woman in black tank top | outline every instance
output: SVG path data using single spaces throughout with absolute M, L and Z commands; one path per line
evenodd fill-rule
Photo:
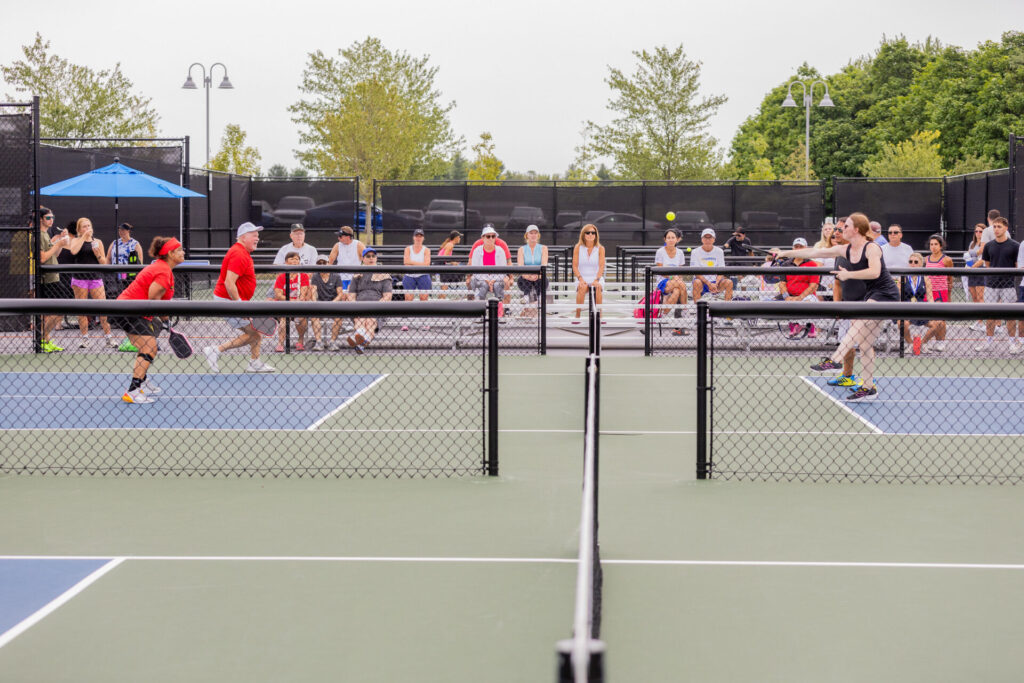
M 837 258 L 836 280 L 841 283 L 843 301 L 899 302 L 899 291 L 884 263 L 881 248 L 867 239 L 870 228 L 867 216 L 862 213 L 854 213 L 848 217 L 843 225 L 842 237 L 848 244 L 825 248 L 803 249 L 800 253 L 803 258 Z M 835 382 L 829 381 L 830 386 L 847 387 L 853 391 L 844 398 L 849 401 L 873 400 L 878 396 L 874 382 L 874 343 L 884 325 L 885 320 L 851 320 L 849 329 L 834 354 L 811 367 L 812 371 L 832 373 L 842 368 L 843 373 Z M 861 352 L 862 376 L 859 380 L 852 372 L 857 349 Z M 779 252 L 779 257 L 792 257 L 794 251 Z M 845 258 L 846 264 L 839 265 Z
M 87 218 L 80 218 L 76 223 L 75 235 L 67 249 L 76 264 L 95 265 L 106 265 L 107 261 L 103 248 L 102 241 L 94 238 L 92 222 Z M 105 291 L 100 274 L 95 272 L 72 273 L 71 284 L 76 299 L 105 299 Z M 88 335 L 89 323 L 87 316 L 79 316 L 80 339 L 78 348 L 87 348 L 89 341 Z M 110 327 L 106 316 L 100 316 L 99 320 L 107 343 L 114 348 L 118 345 L 112 336 Z

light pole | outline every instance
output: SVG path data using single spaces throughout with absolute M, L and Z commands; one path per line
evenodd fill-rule
M 781 106 L 786 108 L 798 106 L 792 95 L 792 89 L 795 84 L 799 84 L 803 90 L 803 97 L 805 108 L 805 180 L 809 180 L 809 131 L 810 111 L 814 89 L 814 85 L 821 84 L 824 89 L 824 95 L 818 105 L 820 107 L 834 107 L 834 104 L 829 95 L 827 83 L 821 80 L 815 80 L 808 86 L 805 82 L 799 81 L 794 81 L 789 84 L 786 98 Z
M 202 68 L 203 82 L 203 86 L 206 91 L 206 167 L 208 170 L 210 163 L 210 90 L 212 86 L 212 75 L 215 66 L 221 66 L 223 71 L 223 78 L 218 87 L 220 89 L 233 89 L 233 86 L 229 80 L 227 75 L 226 66 L 222 63 L 218 62 L 211 65 L 209 69 L 209 76 L 206 68 L 203 64 L 197 62 L 190 65 L 187 78 L 182 87 L 184 89 L 196 89 L 197 86 L 193 80 L 191 73 L 193 68 L 198 65 Z

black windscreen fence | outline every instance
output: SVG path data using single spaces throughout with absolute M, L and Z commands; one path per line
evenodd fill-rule
M 34 284 L 32 261 L 36 230 L 32 221 L 33 191 L 35 172 L 32 155 L 33 141 L 33 115 L 30 105 L 0 105 L 0 297 L 23 298 L 30 296 Z M 29 325 L 26 316 L 11 316 L 2 323 L 6 327 L 27 330 Z
M 948 233 L 964 235 L 966 229 L 966 209 L 965 205 L 966 191 L 966 182 L 963 176 L 944 178 L 944 216 Z M 961 243 L 963 238 L 959 237 L 955 243 L 947 244 L 951 248 L 965 248 Z
M 619 245 L 642 244 L 646 242 L 642 184 L 628 185 L 597 184 L 578 186 L 557 184 L 556 189 L 558 212 L 556 219 L 556 229 L 549 242 L 555 244 L 577 244 L 582 225 L 593 224 L 598 228 L 600 242 L 610 254 Z M 647 228 L 658 233 L 662 228 L 662 223 L 648 221 Z
M 821 183 L 767 183 L 763 184 L 736 184 L 735 210 L 736 222 L 746 229 L 748 237 L 756 244 L 790 244 L 794 238 L 814 235 L 819 229 L 824 218 L 823 198 L 823 187 Z
M 133 146 L 83 147 L 81 142 L 44 139 L 39 149 L 38 158 L 40 187 L 46 186 L 114 163 L 115 159 L 126 166 L 175 184 L 182 184 L 184 146 L 180 144 L 170 145 L 139 141 Z M 116 205 L 114 197 L 66 197 L 50 196 L 43 194 L 40 201 L 55 213 L 54 230 L 65 227 L 68 223 L 82 217 L 88 217 L 93 224 L 96 236 L 108 244 L 117 237 L 116 224 L 127 222 L 135 226 L 132 237 L 146 246 L 155 235 L 180 235 L 181 227 L 181 200 L 166 198 L 119 198 Z M 195 190 L 205 194 L 204 185 Z M 65 146 L 74 143 L 75 147 Z
M 941 231 L 943 182 L 941 178 L 929 179 L 883 179 L 839 178 L 834 181 L 834 212 L 836 216 L 843 216 L 855 212 L 865 213 L 869 218 L 882 224 L 883 230 L 893 223 L 902 226 L 905 241 L 918 250 L 926 245 L 928 236 Z
M 650 222 L 661 222 L 665 229 L 672 227 L 681 233 L 684 242 L 699 244 L 700 232 L 709 227 L 729 234 L 735 221 L 734 183 L 703 184 L 699 183 L 647 183 L 645 195 L 649 230 L 654 230 Z M 648 241 L 652 244 L 661 244 L 656 234 Z M 669 212 L 675 214 L 672 222 L 667 219 Z
M 419 228 L 424 230 L 426 244 L 440 244 L 453 229 L 463 232 L 473 229 L 478 231 L 483 222 L 482 216 L 465 212 L 466 186 L 462 183 L 455 184 L 437 183 L 378 183 L 382 211 L 381 224 L 384 244 L 410 245 L 412 230 Z
M 537 186 L 522 184 L 511 184 L 506 186 L 492 185 L 468 185 L 467 190 L 467 214 L 472 215 L 474 222 L 478 220 L 493 224 L 498 231 L 502 233 L 507 241 L 519 243 L 527 226 L 533 224 L 538 226 L 542 233 L 547 233 L 553 225 L 555 205 L 555 193 L 552 187 Z
M 1024 239 L 1024 140 L 1014 135 L 1010 135 L 1011 143 L 1010 158 L 1011 162 L 1010 177 L 1012 192 L 1013 211 L 1011 215 L 1011 225 L 1018 240 Z

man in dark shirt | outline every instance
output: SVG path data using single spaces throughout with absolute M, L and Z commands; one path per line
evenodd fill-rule
M 752 243 L 750 239 L 746 238 L 743 227 L 741 226 L 736 226 L 732 235 L 725 243 L 724 247 L 729 250 L 730 256 L 746 256 L 752 253 L 751 247 Z
M 1020 244 L 1008 236 L 1008 221 L 1002 217 L 996 217 L 992 223 L 994 239 L 984 244 L 982 255 L 982 260 L 986 268 L 1015 268 Z M 984 295 L 986 303 L 1014 303 L 1017 299 L 1012 275 L 988 275 Z M 1020 335 L 1018 322 L 1014 320 L 1005 320 L 1012 353 L 1019 353 L 1024 350 L 1024 344 L 1019 343 Z M 986 341 L 975 347 L 975 351 L 986 351 L 992 348 L 996 320 L 986 320 Z M 1013 338 L 1016 330 L 1018 334 L 1018 343 Z

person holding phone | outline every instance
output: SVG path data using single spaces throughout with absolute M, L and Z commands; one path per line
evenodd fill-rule
M 105 254 L 102 241 L 94 237 L 92 224 L 90 219 L 83 217 L 76 221 L 76 234 L 67 247 L 68 251 L 74 258 L 74 263 L 80 265 L 105 265 L 109 263 Z M 71 284 L 76 299 L 93 299 L 104 300 L 106 296 L 103 280 L 99 272 L 77 272 L 72 275 Z M 89 316 L 79 316 L 80 341 L 79 348 L 86 348 L 88 344 Z M 116 348 L 118 344 L 111 334 L 111 329 L 106 316 L 100 316 L 99 320 L 107 344 Z

